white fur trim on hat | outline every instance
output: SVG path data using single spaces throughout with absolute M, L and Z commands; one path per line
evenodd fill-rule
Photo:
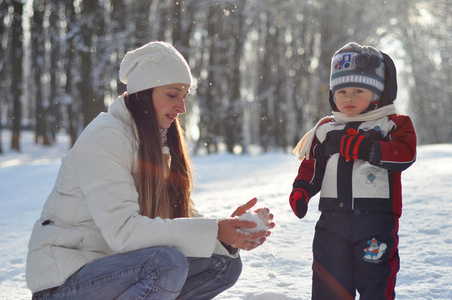
M 190 69 L 184 57 L 171 45 L 165 42 L 151 42 L 143 46 L 132 51 L 127 52 L 121 63 L 119 73 L 119 79 L 125 84 L 127 84 L 127 90 L 129 94 L 160 86 L 178 83 L 192 85 L 192 78 Z

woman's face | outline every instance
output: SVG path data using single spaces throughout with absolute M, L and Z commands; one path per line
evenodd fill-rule
M 178 115 L 186 112 L 185 101 L 186 97 L 189 92 L 190 86 L 186 84 L 172 84 L 153 88 L 153 94 L 152 92 L 153 102 L 159 127 L 162 128 L 169 128 L 174 120 L 178 117 Z
M 356 87 L 348 87 L 337 90 L 334 95 L 336 105 L 339 111 L 349 116 L 355 116 L 361 113 L 366 110 L 369 106 L 373 98 L 374 93 L 370 90 L 364 88 Z

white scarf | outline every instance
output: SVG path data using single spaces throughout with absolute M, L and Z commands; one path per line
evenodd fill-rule
M 334 121 L 339 124 L 343 124 L 351 122 L 362 122 L 376 120 L 389 115 L 396 114 L 396 110 L 395 105 L 391 104 L 365 113 L 354 116 L 348 116 L 343 113 L 339 112 L 333 112 L 333 116 L 328 116 L 321 119 L 315 126 L 315 127 L 305 134 L 301 140 L 298 143 L 292 152 L 293 154 L 297 155 L 299 160 L 302 160 L 306 155 L 306 159 L 309 159 L 310 149 L 315 136 L 315 132 L 318 127 L 323 124 L 332 121 Z

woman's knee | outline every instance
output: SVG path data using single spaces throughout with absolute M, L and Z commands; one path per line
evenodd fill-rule
M 156 259 L 167 262 L 167 264 L 171 269 L 171 266 L 177 266 L 178 269 L 182 271 L 188 272 L 188 262 L 186 256 L 179 250 L 175 248 L 169 247 L 163 247 L 159 252 L 156 258 Z
M 168 291 L 173 292 L 181 290 L 186 280 L 188 272 L 188 264 L 187 259 L 183 253 L 178 250 L 174 248 L 169 247 L 165 247 L 160 249 L 154 259 L 152 266 L 152 274 L 155 279 L 155 285 L 159 288 Z
M 237 282 L 241 274 L 242 270 L 242 262 L 240 257 L 238 257 L 234 259 L 231 259 L 228 266 L 228 270 L 226 272 L 228 277 L 233 283 L 234 284 Z

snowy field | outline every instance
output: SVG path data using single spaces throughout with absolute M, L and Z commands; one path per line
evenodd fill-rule
M 318 218 L 317 199 L 312 199 L 307 217 L 299 221 L 291 211 L 288 204 L 288 197 L 299 163 L 295 156 L 278 152 L 268 154 L 235 156 L 227 154 L 208 156 L 197 156 L 193 158 L 197 173 L 197 188 L 193 197 L 198 209 L 209 217 L 228 217 L 236 207 L 255 196 L 259 199 L 258 206 L 267 206 L 273 211 L 277 225 L 267 242 L 261 247 L 249 252 L 242 251 L 244 266 L 242 276 L 234 287 L 215 299 L 273 300 L 278 299 L 310 299 L 312 254 L 311 247 L 315 223 Z M 452 144 L 419 146 L 417 162 L 403 174 L 404 209 L 400 224 L 400 246 L 401 266 L 396 285 L 397 299 L 421 300 L 436 299 L 452 300 Z M 58 145 L 50 148 L 34 145 L 31 132 L 24 132 L 22 136 L 22 153 L 12 153 L 8 151 L 10 137 L 8 131 L 2 131 L 2 140 L 6 153 L 0 156 L 0 299 L 31 299 L 31 293 L 26 287 L 24 275 L 28 239 L 34 222 L 39 216 L 41 208 L 55 181 L 61 157 L 67 150 L 69 142 L 67 136 L 60 136 Z

